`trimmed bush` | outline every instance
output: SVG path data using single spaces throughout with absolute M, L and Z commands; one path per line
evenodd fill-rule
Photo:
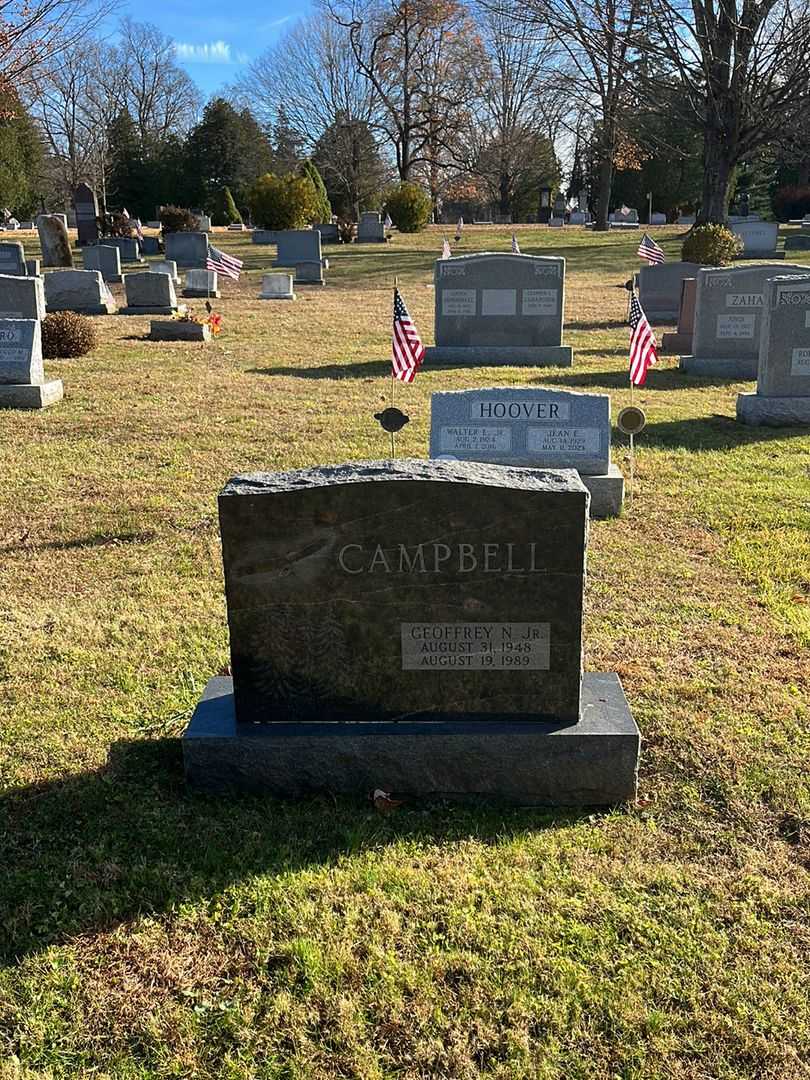
M 90 352 L 97 344 L 96 330 L 90 318 L 75 312 L 63 311 L 47 314 L 44 319 L 41 328 L 43 357 L 47 359 L 78 357 Z
M 402 182 L 386 194 L 385 208 L 393 223 L 400 232 L 411 233 L 419 231 L 425 227 L 429 221 L 431 210 L 431 201 L 427 193 L 419 185 L 409 182 Z
M 163 206 L 160 217 L 163 234 L 189 231 L 197 231 L 199 227 L 199 220 L 190 210 L 172 205 Z
M 131 238 L 134 234 L 134 229 L 131 218 L 125 216 L 120 212 L 111 212 L 97 219 L 100 227 L 99 231 L 102 237 L 116 237 Z
M 694 227 L 683 242 L 681 256 L 684 261 L 696 263 L 705 266 L 728 266 L 741 252 L 744 246 L 742 240 L 727 227 L 719 224 L 707 224 Z
M 319 171 L 314 163 L 308 159 L 302 163 L 299 171 L 301 176 L 311 180 L 315 189 L 318 199 L 318 222 L 329 223 L 332 217 L 332 209 L 324 182 Z
M 803 218 L 806 214 L 810 214 L 810 186 L 791 185 L 781 187 L 774 193 L 772 202 L 775 215 L 779 221 L 786 222 L 792 219 Z
M 254 222 L 259 227 L 272 230 L 280 230 L 304 228 L 318 220 L 320 211 L 315 186 L 309 178 L 288 174 L 281 177 L 268 173 L 255 181 L 247 196 Z

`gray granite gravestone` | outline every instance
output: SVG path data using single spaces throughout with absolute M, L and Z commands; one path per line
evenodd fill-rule
M 581 210 L 575 210 L 570 213 L 569 218 L 569 224 L 574 225 L 584 225 L 587 220 L 587 214 Z
M 321 235 L 317 230 L 311 229 L 301 230 L 281 230 L 276 233 L 277 255 L 272 266 L 291 267 L 306 263 L 320 263 L 322 258 L 321 247 Z
M 140 242 L 134 237 L 105 237 L 103 240 L 104 245 L 118 247 L 121 262 L 126 264 L 141 263 L 145 261 L 142 257 L 140 247 Z
M 728 378 L 754 379 L 757 375 L 763 291 L 767 280 L 778 275 L 805 275 L 808 268 L 793 264 L 765 264 L 756 266 L 700 269 L 697 277 L 692 355 L 681 355 L 679 369 L 692 374 Z
M 776 251 L 778 236 L 778 224 L 774 222 L 765 222 L 742 219 L 730 225 L 731 231 L 743 240 L 744 248 L 738 258 L 779 258 L 781 254 Z M 780 257 L 785 258 L 783 252 Z
M 27 276 L 27 270 L 23 244 L 20 242 L 0 241 L 0 275 Z
M 701 266 L 690 262 L 675 261 L 642 267 L 638 273 L 639 289 L 639 300 L 646 316 L 652 322 L 676 321 L 679 314 L 682 281 L 686 278 L 695 278 Z
M 138 242 L 141 255 L 147 256 L 155 256 L 160 255 L 160 246 L 158 238 L 153 236 L 143 236 Z
M 121 309 L 121 314 L 129 315 L 152 314 L 171 314 L 177 310 L 177 301 L 173 281 L 170 274 L 146 272 L 124 273 L 123 278 L 127 306 Z
M 425 363 L 430 364 L 549 366 L 572 366 L 572 349 L 562 344 L 565 278 L 564 258 L 495 253 L 480 253 L 436 261 L 434 269 L 435 297 L 435 346 L 426 350 Z
M 737 401 L 737 418 L 745 424 L 776 426 L 810 425 L 810 268 L 804 278 L 776 277 L 766 283 L 756 393 L 739 394 Z
M 149 264 L 149 272 L 167 274 L 171 277 L 174 284 L 179 284 L 179 280 L 177 265 L 173 260 L 159 260 Z
M 215 299 L 221 297 L 218 288 L 218 276 L 216 271 L 199 269 L 193 269 L 186 272 L 185 286 L 181 294 L 187 298 L 198 298 Z
M 164 235 L 165 259 L 174 261 L 178 268 L 205 268 L 208 255 L 208 234 L 200 231 L 168 233 Z
M 41 275 L 40 259 L 36 258 L 26 258 L 25 262 L 26 264 L 26 272 L 29 277 L 37 277 Z
M 603 518 L 619 515 L 623 503 L 624 481 L 621 472 L 610 460 L 610 395 L 581 393 L 541 388 L 500 387 L 433 393 L 431 400 L 430 457 L 452 460 L 468 460 L 542 469 L 576 469 L 591 495 L 590 512 L 592 517 Z
M 44 267 L 58 267 L 71 268 L 74 264 L 66 225 L 63 219 L 64 215 L 40 215 L 37 219 L 37 226 L 42 252 L 42 262 Z
M 320 234 L 322 243 L 339 243 L 339 238 L 338 225 L 335 223 L 320 223 L 313 226 Z
M 251 242 L 258 245 L 269 245 L 277 243 L 278 230 L 253 229 L 251 236 Z
M 0 319 L 0 408 L 36 409 L 43 408 L 63 399 L 63 386 L 61 380 L 46 380 L 43 365 L 40 322 L 35 319 Z
M 358 223 L 356 243 L 385 242 L 386 238 L 385 233 L 385 227 L 379 212 L 362 212 Z
M 686 225 L 690 226 L 696 224 L 696 216 L 693 214 L 681 214 L 677 219 L 677 225 Z
M 684 278 L 681 283 L 681 295 L 676 332 L 667 332 L 662 335 L 661 353 L 671 355 L 683 355 L 692 353 L 693 343 L 693 334 L 695 314 L 696 278 Z
M 85 270 L 99 270 L 105 282 L 121 283 L 121 260 L 119 248 L 115 245 L 107 244 L 97 244 L 85 248 L 83 252 L 83 264 Z
M 9 319 L 30 319 L 43 320 L 46 312 L 43 279 L 39 277 L 22 277 L 15 275 L 1 275 L 0 280 L 0 318 Z
M 662 226 L 667 224 L 666 214 L 659 212 L 653 212 L 650 218 L 650 225 L 655 226 Z
M 303 262 L 295 264 L 295 272 L 294 281 L 296 285 L 316 284 L 321 285 L 325 284 L 323 273 L 323 261 L 316 262 Z
M 89 315 L 115 314 L 116 306 L 100 272 L 96 270 L 57 270 L 44 275 L 46 310 L 50 312 L 67 310 Z
M 262 281 L 262 291 L 259 298 L 275 300 L 295 300 L 296 296 L 293 290 L 293 275 L 284 273 L 263 274 Z
M 93 189 L 87 184 L 83 182 L 76 187 L 73 200 L 75 212 L 79 246 L 83 247 L 96 243 L 99 237 L 98 219 L 99 213 L 97 198 Z
M 319 790 L 360 794 L 376 787 L 415 796 L 492 797 L 524 803 L 608 804 L 634 797 L 639 738 L 616 675 L 582 675 L 582 620 L 589 495 L 573 471 L 542 472 L 469 462 L 387 461 L 238 477 L 223 490 L 219 502 L 233 678 L 212 680 L 182 742 L 189 782 L 212 791 L 246 788 L 296 796 Z

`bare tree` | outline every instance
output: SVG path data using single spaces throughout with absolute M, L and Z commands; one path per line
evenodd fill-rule
M 200 104 L 200 94 L 194 82 L 177 63 L 174 42 L 151 24 L 134 22 L 128 18 L 121 21 L 120 39 L 112 55 L 112 63 L 118 66 L 121 77 L 115 86 L 109 86 L 113 100 L 117 94 L 118 111 L 128 111 L 136 125 L 142 145 L 146 145 L 150 139 L 164 139 L 170 134 L 184 135 L 193 124 Z
M 684 102 L 704 133 L 704 180 L 700 222 L 725 222 L 735 166 L 744 158 L 770 143 L 791 141 L 793 131 L 805 127 L 810 98 L 810 12 L 806 0 L 653 0 L 651 47 L 681 80 Z
M 112 3 L 107 0 L 0 0 L 0 90 L 13 89 L 24 90 L 39 67 L 58 54 L 70 48 L 91 31 L 110 9 Z

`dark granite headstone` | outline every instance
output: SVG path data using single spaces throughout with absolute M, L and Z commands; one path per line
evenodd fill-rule
M 79 183 L 74 192 L 74 204 L 79 246 L 83 247 L 95 243 L 99 236 L 98 220 L 99 214 L 97 198 L 93 189 L 87 183 Z
M 486 796 L 526 803 L 606 804 L 634 796 L 639 737 L 615 675 L 582 675 L 582 620 L 589 495 L 573 471 L 537 471 L 471 462 L 398 461 L 362 463 L 235 478 L 219 499 L 233 679 L 212 679 L 182 741 L 189 782 L 216 792 L 245 787 L 292 796 L 322 789 L 363 795 L 374 786 L 415 795 Z

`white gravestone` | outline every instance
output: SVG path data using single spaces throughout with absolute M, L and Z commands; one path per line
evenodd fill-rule
M 191 269 L 186 274 L 185 286 L 181 294 L 186 298 L 198 298 L 215 299 L 221 297 L 218 288 L 218 276 L 216 271 L 199 269 Z
M 262 280 L 262 291 L 259 298 L 275 300 L 295 300 L 296 296 L 293 290 L 293 275 L 281 273 L 264 274 Z
M 44 275 L 46 310 L 50 312 L 66 310 L 88 315 L 98 315 L 115 314 L 116 306 L 100 272 L 96 270 L 56 270 Z
M 731 225 L 731 231 L 743 241 L 744 247 L 740 258 L 752 258 L 775 257 L 778 237 L 778 224 L 758 221 L 742 220 Z

